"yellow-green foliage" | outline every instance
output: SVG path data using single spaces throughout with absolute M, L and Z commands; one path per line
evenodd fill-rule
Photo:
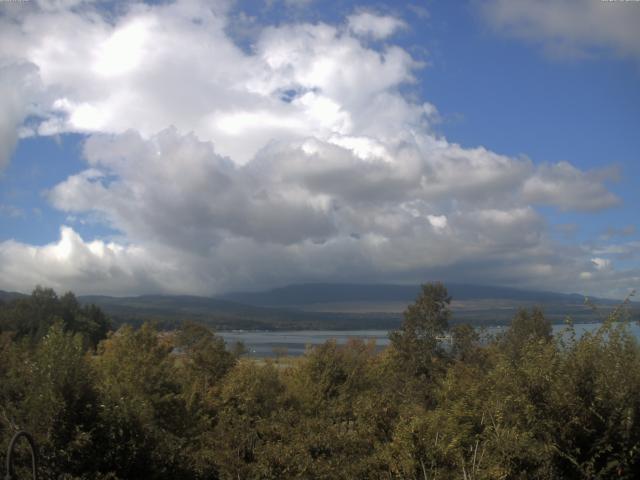
M 93 479 L 574 479 L 640 478 L 640 348 L 618 310 L 594 332 L 578 338 L 570 325 L 556 338 L 540 310 L 518 312 L 510 330 L 500 337 L 482 343 L 474 330 L 461 325 L 451 329 L 452 347 L 443 348 L 436 338 L 448 329 L 448 296 L 443 285 L 425 286 L 421 297 L 407 312 L 404 327 L 393 335 L 392 346 L 380 352 L 373 344 L 355 340 L 341 346 L 332 341 L 309 350 L 303 357 L 261 361 L 245 359 L 225 349 L 222 340 L 204 327 L 188 323 L 177 333 L 158 332 L 151 324 L 135 329 L 125 326 L 103 339 L 96 350 L 87 338 L 96 331 L 43 314 L 43 324 L 32 323 L 28 334 L 6 328 L 0 335 L 0 452 L 18 428 L 33 432 L 42 455 L 42 478 Z M 34 301 L 39 305 L 57 305 L 50 291 L 41 291 Z M 20 309 L 36 308 L 25 302 Z

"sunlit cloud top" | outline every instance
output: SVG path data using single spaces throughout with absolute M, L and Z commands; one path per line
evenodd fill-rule
M 605 245 L 560 241 L 549 224 L 553 215 L 594 215 L 624 206 L 624 199 L 610 187 L 620 180 L 620 165 L 599 169 L 569 161 L 505 154 L 482 145 L 464 145 L 447 137 L 439 107 L 422 86 L 434 66 L 402 38 L 421 27 L 402 10 L 355 5 L 343 14 L 322 20 L 303 18 L 299 12 L 283 18 L 254 17 L 229 3 L 179 0 L 157 4 L 127 3 L 106 8 L 102 3 L 48 2 L 22 8 L 3 6 L 0 27 L 0 105 L 6 113 L 0 123 L 0 169 L 20 172 L 20 145 L 70 138 L 82 164 L 45 186 L 38 197 L 60 216 L 58 237 L 30 243 L 6 232 L 0 242 L 0 289 L 30 290 L 36 283 L 87 293 L 173 292 L 207 294 L 242 288 L 260 288 L 307 281 L 359 281 L 420 282 L 431 278 L 618 294 L 638 282 L 638 266 L 594 251 Z M 476 15 L 500 26 L 525 14 L 495 1 Z M 239 12 L 252 19 L 251 45 L 239 45 L 234 29 Z M 13 172 L 5 181 L 17 192 L 21 186 Z M 615 43 L 615 52 L 634 53 L 625 43 Z M 419 22 L 432 22 L 433 15 L 423 15 Z M 82 234 L 83 224 L 96 229 Z M 323 7 L 309 1 L 307 9 Z

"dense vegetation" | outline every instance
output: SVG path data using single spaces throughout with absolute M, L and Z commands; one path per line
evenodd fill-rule
M 561 336 L 553 337 L 549 323 L 539 310 L 519 312 L 504 336 L 481 340 L 474 329 L 463 324 L 450 328 L 449 296 L 442 284 L 429 284 L 405 313 L 402 327 L 391 334 L 391 346 L 379 353 L 373 344 L 355 340 L 343 347 L 329 341 L 300 358 L 259 362 L 242 358 L 242 350 L 230 351 L 209 329 L 190 323 L 173 333 L 159 332 L 149 323 L 135 329 L 126 325 L 108 334 L 109 324 L 99 308 L 79 306 L 72 293 L 58 298 L 52 290 L 36 289 L 31 297 L 0 304 L 0 456 L 13 433 L 21 428 L 32 432 L 41 451 L 43 478 L 90 479 L 250 479 L 258 478 L 395 479 L 639 478 L 640 466 L 640 346 L 627 329 L 623 309 L 616 310 L 596 332 L 577 338 L 570 324 Z M 453 342 L 448 349 L 437 339 L 449 329 Z

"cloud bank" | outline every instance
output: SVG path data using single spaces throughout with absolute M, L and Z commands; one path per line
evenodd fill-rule
M 640 60 L 640 31 L 638 27 L 640 20 L 640 10 L 636 1 L 570 0 L 559 1 L 555 0 L 490 0 L 478 3 L 487 20 L 497 29 L 510 35 L 542 45 L 546 52 L 553 56 L 582 58 L 600 54 L 603 50 L 611 51 L 620 56 Z
M 226 2 L 181 1 L 158 5 L 135 4 L 106 15 L 91 4 L 52 3 L 45 8 L 15 10 L 0 22 L 0 56 L 13 74 L 4 74 L 5 84 L 15 75 L 32 75 L 29 89 L 10 89 L 15 112 L 0 127 L 0 134 L 15 142 L 19 126 L 23 135 L 85 133 L 84 156 L 88 167 L 49 189 L 48 200 L 57 208 L 76 217 L 92 216 L 120 233 L 116 239 L 84 240 L 69 226 L 61 226 L 60 239 L 46 246 L 32 246 L 13 241 L 0 242 L 0 288 L 28 290 L 38 283 L 85 293 L 125 294 L 159 292 L 210 294 L 232 289 L 259 288 L 301 281 L 382 281 L 415 282 L 435 278 L 551 288 L 593 289 L 599 280 L 619 274 L 579 247 L 560 247 L 550 239 L 546 222 L 536 207 L 542 205 L 564 210 L 599 211 L 620 201 L 608 191 L 599 172 L 585 172 L 568 163 L 538 165 L 525 157 L 507 157 L 481 147 L 464 148 L 433 132 L 436 108 L 405 93 L 423 66 L 405 50 L 389 42 L 392 34 L 406 25 L 399 19 L 361 11 L 337 25 L 300 23 L 264 27 L 248 54 L 232 42 Z

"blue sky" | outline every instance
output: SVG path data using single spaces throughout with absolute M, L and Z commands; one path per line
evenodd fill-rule
M 416 282 L 439 277 L 452 281 L 471 281 L 619 296 L 640 285 L 640 227 L 637 214 L 640 140 L 640 34 L 634 32 L 640 6 L 584 1 L 531 3 L 493 0 L 464 2 L 185 2 L 153 4 L 65 5 L 36 2 L 28 7 L 2 5 L 0 21 L 22 29 L 0 28 L 0 104 L 5 103 L 6 121 L 0 125 L 0 253 L 1 288 L 26 291 L 37 283 L 89 293 L 181 292 L 207 294 L 238 288 L 263 288 L 301 281 L 367 281 Z M 282 91 L 292 96 L 287 105 L 281 103 Z

